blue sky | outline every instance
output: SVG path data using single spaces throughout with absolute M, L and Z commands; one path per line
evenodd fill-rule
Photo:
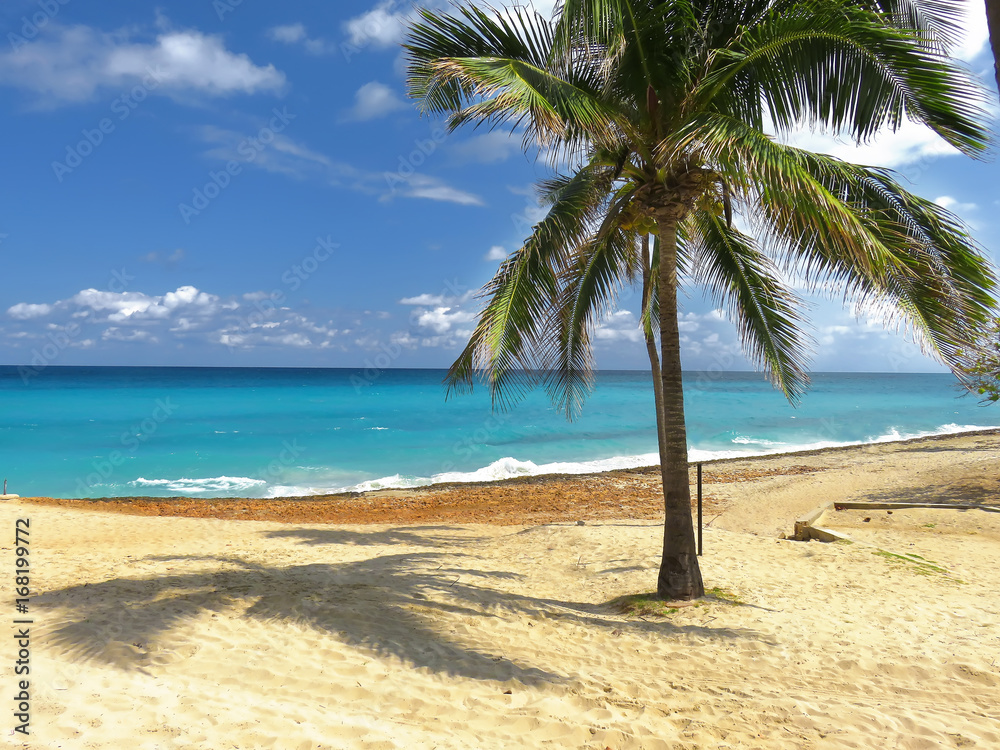
M 0 9 L 0 105 L 4 130 L 0 149 L 0 364 L 71 365 L 75 364 L 366 367 L 446 367 L 463 346 L 478 306 L 473 295 L 542 215 L 531 186 L 549 171 L 504 133 L 464 130 L 447 135 L 437 121 L 421 117 L 404 95 L 405 70 L 399 44 L 411 2 L 259 3 L 236 0 L 167 1 L 156 6 L 119 0 L 5 0 Z M 954 210 L 996 260 L 1000 251 L 998 165 L 962 158 L 925 130 L 909 127 L 859 148 L 824 134 L 800 133 L 795 140 L 858 162 L 893 167 L 910 181 L 911 189 Z M 839 300 L 810 299 L 815 370 L 928 371 L 942 369 L 901 336 L 844 308 Z M 682 299 L 685 367 L 746 369 L 733 328 L 695 288 Z M 636 296 L 628 294 L 597 333 L 597 364 L 606 368 L 645 368 L 646 362 L 635 319 Z M 968 38 L 959 53 L 988 86 L 993 81 L 981 1 L 969 2 Z M 549 14 L 552 1 L 535 6 Z

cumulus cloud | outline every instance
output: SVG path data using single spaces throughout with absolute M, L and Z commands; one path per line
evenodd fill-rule
M 230 51 L 220 36 L 205 34 L 196 30 L 164 30 L 152 40 L 139 40 L 133 31 L 105 32 L 83 25 L 69 27 L 52 25 L 38 38 L 0 53 L 0 83 L 26 90 L 36 95 L 40 102 L 50 105 L 86 101 L 108 91 L 125 91 L 140 85 L 149 93 L 162 93 L 179 98 L 194 95 L 214 97 L 236 94 L 277 93 L 285 87 L 286 77 L 272 65 L 258 66 L 246 55 Z
M 444 306 L 419 311 L 414 313 L 414 321 L 418 328 L 430 330 L 439 335 L 450 332 L 457 326 L 469 323 L 475 319 L 475 314 L 467 311 L 457 310 Z
M 600 342 L 618 342 L 622 341 L 637 342 L 643 340 L 643 333 L 639 326 L 639 320 L 632 312 L 619 310 L 607 315 L 594 331 L 594 338 Z
M 7 313 L 10 317 L 20 320 L 25 320 L 47 316 L 53 309 L 51 305 L 45 304 L 18 303 L 8 308 Z
M 413 12 L 411 7 L 394 0 L 384 0 L 370 10 L 344 23 L 344 30 L 350 44 L 355 47 L 373 46 L 377 48 L 387 48 L 398 44 L 403 38 L 406 25 Z
M 93 346 L 95 342 L 136 344 L 191 340 L 236 349 L 250 349 L 261 346 L 300 348 L 313 347 L 321 349 L 340 345 L 340 339 L 347 331 L 328 320 L 317 320 L 282 304 L 283 294 L 256 292 L 226 298 L 185 285 L 159 295 L 133 291 L 116 292 L 107 290 L 85 289 L 65 299 L 45 304 L 19 303 L 8 308 L 6 317 L 15 322 L 0 332 L 0 339 L 16 346 L 30 346 L 51 336 L 51 332 L 72 331 L 67 346 Z
M 181 286 L 175 291 L 159 296 L 153 296 L 138 292 L 116 292 L 91 289 L 83 290 L 67 300 L 55 304 L 62 309 L 72 308 L 88 317 L 99 318 L 118 323 L 128 321 L 159 320 L 167 318 L 175 311 L 185 307 L 189 314 L 211 315 L 217 311 L 221 302 L 218 296 L 205 293 L 192 286 Z
M 477 312 L 466 308 L 467 303 L 474 297 L 475 291 L 453 288 L 438 294 L 425 293 L 399 300 L 399 304 L 414 307 L 410 314 L 411 331 L 401 331 L 394 334 L 394 342 L 409 348 L 424 347 L 434 348 L 439 347 L 452 348 L 461 344 L 471 336 Z
M 355 94 L 355 103 L 348 113 L 348 119 L 359 121 L 371 120 L 382 117 L 394 111 L 407 108 L 407 104 L 389 87 L 377 81 L 372 81 L 361 86 Z
M 507 258 L 508 254 L 505 248 L 499 245 L 493 245 L 483 257 L 483 261 L 499 261 Z

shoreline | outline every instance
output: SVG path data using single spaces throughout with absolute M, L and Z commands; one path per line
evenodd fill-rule
M 270 498 L 227 497 L 219 498 L 126 496 L 110 498 L 78 499 L 26 497 L 20 501 L 36 505 L 59 506 L 148 516 L 153 515 L 296 523 L 359 524 L 458 522 L 505 525 L 604 520 L 623 517 L 648 520 L 662 518 L 662 500 L 658 465 L 583 474 L 544 474 L 475 482 L 453 482 L 405 488 Z M 1000 455 L 1000 428 L 816 449 L 704 461 L 705 509 L 706 518 L 725 512 L 736 484 L 822 473 L 842 463 L 916 451 L 930 451 L 947 444 L 962 445 L 979 440 L 986 441 Z M 821 504 L 817 501 L 809 508 L 796 501 L 794 507 L 804 513 Z M 690 462 L 693 486 L 696 462 Z M 692 504 L 696 496 L 692 486 Z

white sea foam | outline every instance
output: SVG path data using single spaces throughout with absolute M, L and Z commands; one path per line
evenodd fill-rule
M 505 457 L 497 460 L 485 467 L 470 472 L 445 472 L 426 477 L 405 476 L 397 474 L 363 482 L 338 490 L 343 491 L 363 492 L 382 489 L 398 489 L 444 483 L 459 483 L 493 481 L 518 477 L 551 474 L 585 474 L 652 465 L 658 462 L 658 454 L 653 453 L 639 455 L 610 458 L 584 462 L 557 462 L 542 464 Z
M 524 476 L 535 476 L 549 474 L 585 474 L 656 465 L 660 461 L 657 452 L 579 462 L 557 462 L 542 464 L 505 457 L 477 470 L 466 472 L 446 472 L 427 477 L 404 476 L 397 474 L 363 482 L 350 487 L 328 488 L 323 492 L 353 491 L 360 492 L 382 489 L 400 489 L 432 484 L 492 481 Z M 901 432 L 896 428 L 891 428 L 888 433 L 860 441 L 819 441 L 801 444 L 794 444 L 750 438 L 734 439 L 733 443 L 764 446 L 761 450 L 736 449 L 730 450 L 706 450 L 694 448 L 689 450 L 689 461 L 696 462 L 761 455 L 769 455 L 873 443 L 882 443 L 926 437 L 1000 428 L 974 425 L 947 424 L 933 430 L 910 433 Z M 309 492 L 291 492 L 287 494 L 313 494 Z M 303 490 L 304 488 L 281 488 Z
M 343 492 L 364 492 L 389 489 L 403 489 L 436 484 L 493 481 L 518 477 L 558 474 L 586 474 L 657 465 L 659 459 L 657 452 L 578 462 L 556 462 L 540 464 L 511 457 L 501 458 L 484 467 L 468 472 L 444 472 L 425 477 L 395 474 L 348 485 L 338 484 L 335 479 L 327 483 L 310 485 L 272 485 L 265 490 L 268 497 L 292 497 Z M 726 450 L 689 449 L 689 462 L 700 462 L 723 459 L 788 453 L 875 443 L 882 443 L 926 437 L 1000 428 L 984 426 L 948 424 L 933 430 L 909 433 L 892 428 L 886 433 L 861 441 L 817 441 L 809 443 L 793 444 L 749 438 L 733 442 L 748 448 Z M 261 491 L 262 480 L 223 478 L 216 478 L 222 480 L 254 482 L 253 488 Z M 211 482 L 217 480 L 174 480 L 184 482 Z M 759 449 L 748 449 L 750 445 L 763 447 Z M 171 480 L 151 480 L 163 483 Z
M 778 446 L 786 446 L 787 443 L 779 441 L 773 441 L 761 438 L 757 438 L 749 436 L 740 435 L 732 439 L 731 442 L 736 444 L 749 445 Z
M 235 477 L 222 476 L 210 478 L 150 479 L 141 477 L 128 483 L 137 487 L 154 487 L 158 489 L 185 494 L 194 494 L 222 492 L 242 493 L 266 485 L 266 480 L 244 477 Z
M 782 446 L 757 451 L 739 450 L 728 450 L 715 451 L 695 449 L 689 449 L 689 461 L 694 462 L 762 455 L 771 455 L 878 443 L 895 442 L 928 437 L 996 429 L 1000 427 L 972 425 L 947 424 L 932 430 L 913 432 L 900 432 L 898 428 L 892 426 L 887 433 L 858 441 L 818 441 L 800 444 L 774 443 L 764 440 L 749 440 L 745 442 L 765 445 Z M 742 441 L 734 438 L 733 443 Z

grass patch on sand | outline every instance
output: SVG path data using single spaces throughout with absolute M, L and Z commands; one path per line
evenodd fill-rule
M 666 617 L 678 612 L 679 608 L 671 606 L 669 602 L 660 599 L 657 594 L 654 592 L 641 594 L 623 596 L 613 600 L 609 603 L 619 612 L 629 617 Z
M 899 564 L 906 564 L 915 573 L 919 575 L 929 576 L 940 575 L 950 578 L 959 583 L 963 583 L 963 581 L 953 577 L 950 572 L 933 561 L 928 560 L 918 555 L 912 553 L 902 554 L 893 553 L 882 549 L 878 549 L 873 552 L 874 555 L 882 557 L 892 563 Z

